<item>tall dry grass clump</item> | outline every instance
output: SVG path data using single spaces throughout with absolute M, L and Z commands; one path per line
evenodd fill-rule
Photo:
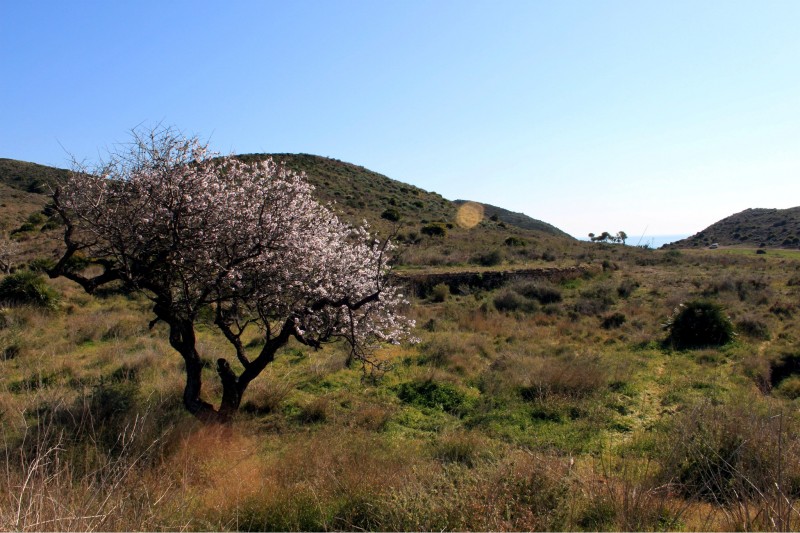
M 3 425 L 3 481 L 0 493 L 0 529 L 21 531 L 59 530 L 68 531 L 158 529 L 180 525 L 166 521 L 162 507 L 166 507 L 173 487 L 148 479 L 146 467 L 162 452 L 162 435 L 154 435 L 152 427 L 148 427 L 148 414 L 133 416 L 118 435 L 113 452 L 93 441 L 76 442 L 72 434 L 52 418 L 41 418 L 24 428 L 21 435 L 12 434 L 8 425 Z
M 795 417 L 783 412 L 773 412 L 757 405 L 715 405 L 705 402 L 682 413 L 674 421 L 665 436 L 660 450 L 662 465 L 662 480 L 674 484 L 678 492 L 686 499 L 696 498 L 716 505 L 725 518 L 727 526 L 735 529 L 785 531 L 796 530 L 800 523 L 800 507 L 797 502 L 800 497 L 800 444 L 796 439 L 798 423 Z

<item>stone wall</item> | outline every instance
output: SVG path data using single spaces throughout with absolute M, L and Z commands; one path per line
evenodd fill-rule
M 554 267 L 491 271 L 469 271 L 434 273 L 423 274 L 404 272 L 393 274 L 399 283 L 410 288 L 413 294 L 418 297 L 424 297 L 428 295 L 433 287 L 440 284 L 446 284 L 452 293 L 457 294 L 461 292 L 479 290 L 492 290 L 507 284 L 519 281 L 534 281 L 538 280 L 547 281 L 557 284 L 564 281 L 601 273 L 603 268 L 599 265 L 581 265 L 569 267 Z

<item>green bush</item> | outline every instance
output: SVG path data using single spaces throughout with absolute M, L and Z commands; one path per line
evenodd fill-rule
M 0 301 L 5 301 L 16 304 L 25 304 L 52 309 L 56 307 L 59 299 L 58 294 L 47 283 L 42 276 L 34 272 L 23 270 L 10 275 L 4 278 L 0 283 Z
M 537 300 L 542 304 L 556 303 L 562 301 L 562 293 L 557 287 L 545 282 L 528 282 L 515 285 L 512 288 L 515 292 L 525 297 Z
M 19 227 L 11 232 L 12 234 L 16 234 L 35 231 L 36 230 L 36 226 L 35 225 L 28 222 L 24 223 Z
M 448 285 L 443 283 L 440 283 L 433 287 L 431 291 L 430 298 L 432 302 L 442 302 L 446 301 L 450 294 L 450 289 Z
M 397 395 L 402 402 L 421 407 L 438 409 L 451 414 L 461 415 L 470 402 L 466 395 L 454 386 L 448 383 L 442 383 L 430 380 L 401 383 L 396 389 Z
M 397 209 L 392 208 L 388 208 L 381 214 L 381 218 L 385 219 L 392 222 L 396 222 L 400 220 L 400 214 Z
M 509 236 L 511 237 L 506 238 L 504 242 L 505 245 L 511 247 L 523 247 L 527 244 L 525 240 L 514 236 Z
M 37 258 L 32 260 L 28 264 L 28 269 L 33 272 L 42 273 L 52 268 L 56 265 L 55 261 L 49 258 Z
M 617 288 L 617 293 L 619 297 L 623 298 L 627 298 L 641 285 L 637 281 L 630 279 L 625 278 L 620 284 Z
M 502 262 L 503 258 L 502 254 L 497 250 L 493 250 L 488 252 L 478 254 L 472 258 L 471 262 L 483 266 L 494 266 L 498 265 Z
M 612 329 L 621 327 L 626 321 L 626 316 L 621 313 L 617 312 L 612 314 L 605 317 L 604 318 L 601 323 L 601 327 L 604 329 Z
M 729 343 L 733 338 L 733 326 L 719 305 L 703 301 L 693 301 L 682 306 L 680 310 L 668 326 L 669 332 L 667 342 L 677 349 L 694 348 L 708 346 L 719 346 Z
M 433 223 L 423 226 L 420 230 L 422 234 L 432 237 L 446 237 L 446 229 L 441 225 Z
M 38 225 L 42 224 L 46 221 L 46 217 L 40 212 L 36 212 L 29 215 L 27 219 L 27 222 L 34 225 Z
M 511 290 L 506 289 L 496 295 L 493 300 L 495 308 L 499 311 L 513 311 L 534 312 L 538 310 L 538 305 L 536 301 L 525 297 Z
M 756 317 L 750 316 L 745 316 L 736 322 L 736 328 L 739 332 L 752 338 L 764 340 L 769 340 L 770 336 L 769 329 L 766 323 Z

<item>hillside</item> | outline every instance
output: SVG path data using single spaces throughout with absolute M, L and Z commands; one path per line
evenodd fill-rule
M 462 201 L 450 201 L 435 193 L 397 181 L 363 167 L 333 159 L 306 154 L 245 154 L 237 157 L 249 163 L 271 157 L 295 171 L 305 173 L 320 201 L 331 206 L 338 215 L 354 224 L 361 224 L 365 219 L 374 233 L 383 236 L 394 234 L 394 240 L 404 246 L 399 264 L 409 266 L 454 266 L 470 264 L 492 266 L 504 263 L 525 263 L 538 260 L 552 261 L 566 257 L 567 250 L 579 245 L 578 241 L 551 225 L 495 206 L 486 205 L 483 220 L 473 227 L 463 228 L 456 223 L 456 216 Z M 0 232 L 9 233 L 20 228 L 29 216 L 44 205 L 47 196 L 39 194 L 57 179 L 66 175 L 66 170 L 8 159 L 0 159 L 0 187 L 13 192 L 14 200 L 0 221 Z M 40 240 L 38 229 L 15 235 L 30 240 Z M 0 189 L 0 199 L 12 196 Z
M 766 209 L 762 208 L 750 209 L 734 214 L 715 223 L 695 235 L 671 244 L 669 248 L 689 248 L 706 247 L 714 243 L 724 246 L 737 246 L 781 248 L 800 248 L 800 207 L 784 209 Z
M 5 158 L 0 158 L 0 183 L 4 184 L 15 189 L 32 193 L 42 193 L 47 190 L 47 186 L 53 184 L 58 179 L 66 177 L 69 171 L 68 170 Z
M 489 204 L 483 204 L 485 216 L 488 218 L 496 217 L 499 221 L 524 229 L 538 231 L 568 238 L 573 238 L 561 230 L 550 224 L 533 218 L 523 213 L 514 212 Z M 467 202 L 466 200 L 454 200 L 455 205 L 461 205 Z

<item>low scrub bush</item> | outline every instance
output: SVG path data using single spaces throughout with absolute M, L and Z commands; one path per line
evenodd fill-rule
M 568 355 L 563 356 L 532 359 L 526 365 L 525 371 L 527 375 L 522 376 L 520 392 L 522 398 L 529 401 L 542 400 L 552 395 L 558 395 L 570 397 L 585 397 L 606 386 L 608 382 L 607 370 L 597 356 L 588 356 Z
M 472 263 L 487 267 L 491 266 L 495 266 L 501 264 L 503 260 L 503 255 L 497 250 L 492 250 L 487 252 L 478 254 L 474 256 L 471 260 Z
M 250 413 L 260 415 L 279 412 L 284 402 L 289 395 L 295 388 L 295 384 L 290 380 L 271 377 L 266 377 L 254 385 L 249 392 L 249 398 L 242 406 L 242 411 Z
M 396 222 L 400 220 L 401 216 L 397 209 L 389 208 L 381 213 L 381 218 L 392 222 Z
M 766 323 L 759 319 L 751 315 L 747 315 L 736 322 L 736 330 L 741 333 L 751 338 L 763 340 L 768 340 L 770 337 L 769 329 Z
M 733 326 L 719 305 L 703 301 L 692 301 L 680 307 L 678 312 L 667 326 L 669 333 L 667 343 L 678 349 L 693 348 L 709 346 L 719 346 L 729 343 L 733 338 Z
M 468 467 L 473 467 L 482 459 L 487 455 L 486 443 L 476 434 L 461 431 L 454 433 L 445 435 L 439 438 L 434 445 L 433 453 L 436 458 L 444 463 L 453 463 L 462 464 Z
M 795 400 L 800 398 L 800 375 L 793 375 L 781 381 L 779 385 L 774 390 L 777 395 L 790 400 Z
M 10 275 L 4 278 L 0 283 L 0 301 L 5 301 L 16 304 L 20 304 L 33 305 L 39 307 L 53 309 L 58 305 L 59 297 L 55 290 L 50 287 L 41 275 L 31 271 L 23 270 Z
M 615 303 L 614 292 L 611 287 L 604 285 L 597 285 L 581 292 L 579 298 L 572 306 L 572 311 L 577 315 L 596 316 L 607 311 Z
M 797 308 L 795 304 L 791 303 L 777 302 L 770 307 L 769 311 L 773 314 L 782 319 L 791 318 L 795 313 Z
M 505 239 L 504 242 L 505 245 L 511 247 L 523 247 L 527 244 L 525 240 L 514 236 L 512 236 Z
M 522 282 L 511 287 L 513 291 L 527 298 L 534 299 L 538 301 L 542 304 L 556 303 L 562 301 L 562 295 L 561 290 L 549 283 L 545 282 Z
M 396 387 L 396 392 L 399 399 L 405 403 L 420 407 L 438 409 L 451 414 L 462 414 L 471 403 L 471 398 L 454 386 L 448 383 L 426 380 L 424 381 L 415 381 L 402 383 Z
M 493 300 L 494 306 L 498 311 L 509 312 L 519 311 L 524 312 L 533 312 L 537 311 L 539 307 L 536 301 L 521 295 L 514 291 L 509 289 L 504 289 L 497 294 Z
M 759 411 L 756 406 L 713 405 L 705 403 L 681 413 L 672 421 L 657 447 L 662 467 L 662 481 L 673 485 L 685 498 L 697 498 L 719 504 L 729 504 L 738 512 L 751 510 L 737 517 L 740 529 L 761 529 L 778 517 L 774 515 L 775 511 L 798 496 L 800 492 L 800 442 L 791 436 L 796 435 L 797 421 L 790 416 Z
M 639 282 L 628 278 L 625 278 L 620 284 L 617 288 L 617 293 L 619 297 L 624 298 L 628 298 L 636 289 L 640 287 Z
M 432 302 L 440 303 L 446 301 L 450 294 L 450 289 L 448 285 L 444 283 L 440 283 L 435 286 L 431 289 L 430 298 Z
M 445 237 L 447 233 L 446 228 L 439 224 L 434 223 L 432 224 L 428 224 L 422 227 L 420 232 L 424 235 L 431 237 Z
M 618 312 L 607 316 L 602 319 L 601 324 L 602 329 L 612 329 L 621 327 L 626 321 L 626 316 L 623 314 Z
M 38 258 L 31 260 L 28 264 L 28 269 L 33 272 L 42 273 L 46 272 L 46 271 L 55 267 L 55 261 L 49 258 Z

